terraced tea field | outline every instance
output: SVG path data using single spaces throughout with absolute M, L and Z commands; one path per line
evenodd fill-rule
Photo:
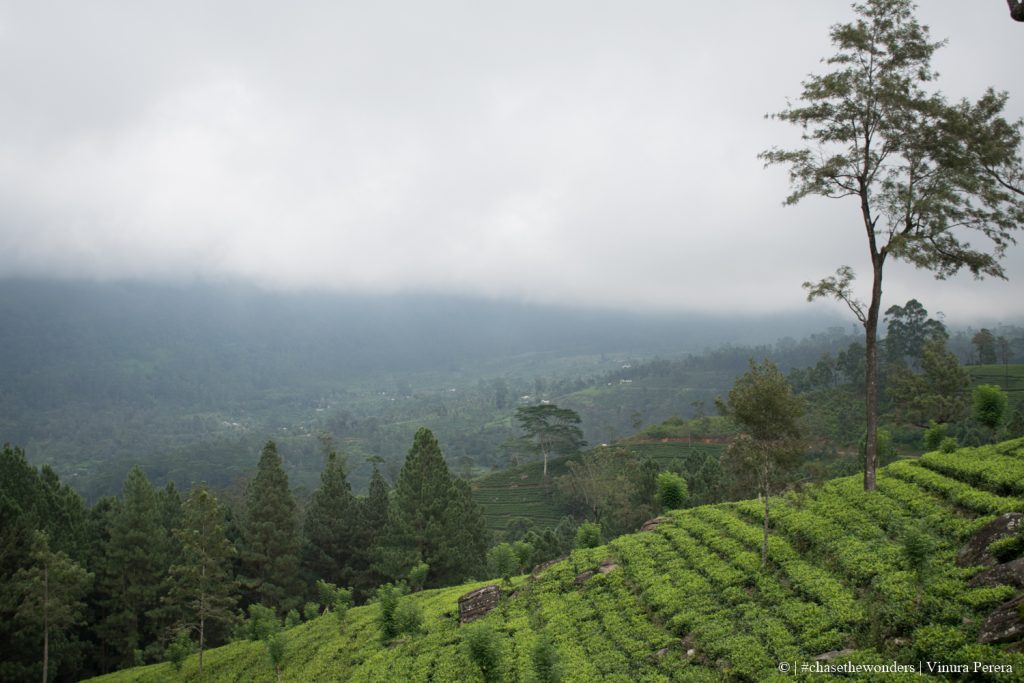
M 981 365 L 968 367 L 973 385 L 990 384 L 1002 387 L 1009 396 L 1011 407 L 1024 400 L 1024 364 L 1017 364 L 1004 366 L 999 364 L 996 365 Z
M 864 493 L 859 477 L 848 477 L 772 499 L 767 568 L 761 569 L 762 503 L 752 500 L 672 512 L 655 530 L 621 537 L 602 547 L 579 551 L 535 577 L 519 577 L 498 608 L 479 621 L 499 633 L 499 680 L 524 683 L 536 680 L 534 646 L 541 637 L 554 644 L 562 681 L 819 681 L 823 675 L 799 671 L 822 653 L 846 649 L 839 661 L 868 666 L 982 662 L 1013 667 L 1013 674 L 990 674 L 973 680 L 1024 680 L 1024 654 L 1005 646 L 976 644 L 979 628 L 994 608 L 1019 594 L 1011 585 L 974 587 L 968 582 L 981 568 L 957 566 L 953 558 L 970 535 L 1003 512 L 1024 510 L 1024 438 L 1002 444 L 897 462 L 879 472 L 877 492 Z M 481 583 L 405 596 L 425 612 L 424 633 L 381 645 L 375 605 L 351 609 L 341 627 L 328 615 L 288 631 L 282 681 L 483 681 L 456 617 L 458 597 Z M 263 644 L 242 641 L 208 653 L 206 680 L 273 681 L 274 676 Z M 193 656 L 179 675 L 167 664 L 130 670 L 99 679 L 105 681 L 199 681 Z M 855 680 L 927 680 L 919 675 L 868 674 Z

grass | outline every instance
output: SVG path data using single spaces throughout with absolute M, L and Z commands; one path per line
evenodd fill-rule
M 971 588 L 968 582 L 981 568 L 958 568 L 953 558 L 970 534 L 1003 510 L 1024 510 L 1020 487 L 1012 476 L 1024 461 L 1024 439 L 957 452 L 950 457 L 933 454 L 880 469 L 878 492 L 864 493 L 858 477 L 847 477 L 773 499 L 767 568 L 759 566 L 763 505 L 758 501 L 719 504 L 673 512 L 655 531 L 621 536 L 603 547 L 576 552 L 537 577 L 519 577 L 498 608 L 481 621 L 499 634 L 502 681 L 534 681 L 533 647 L 541 637 L 553 643 L 564 681 L 768 681 L 817 680 L 814 674 L 779 673 L 778 662 L 809 663 L 828 650 L 851 649 L 842 660 L 864 665 L 929 662 L 1009 664 L 1015 672 L 977 680 L 1024 680 L 1024 655 L 1010 647 L 976 645 L 978 628 L 995 606 L 1016 595 L 1013 587 Z M 424 633 L 381 646 L 374 605 L 350 609 L 342 626 L 327 615 L 287 631 L 283 681 L 483 681 L 470 655 L 456 617 L 458 596 L 482 584 L 478 583 L 410 595 L 424 612 Z M 274 681 L 264 645 L 239 641 L 207 653 L 205 680 Z M 104 682 L 199 681 L 194 655 L 178 675 L 167 663 L 128 670 L 97 679 Z M 911 561 L 911 536 L 922 542 L 931 550 L 923 560 Z M 615 567 L 579 582 L 581 572 L 597 569 L 607 559 Z M 902 680 L 886 674 L 869 680 Z

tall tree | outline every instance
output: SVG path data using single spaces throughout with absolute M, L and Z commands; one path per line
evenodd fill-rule
M 303 526 L 304 541 L 302 558 L 305 570 L 313 580 L 320 579 L 338 585 L 350 585 L 354 574 L 353 558 L 356 553 L 358 523 L 356 502 L 347 479 L 343 463 L 332 450 L 328 456 L 321 478 L 320 486 L 314 493 L 307 507 Z
M 301 582 L 299 576 L 299 548 L 296 504 L 289 488 L 288 479 L 274 441 L 268 441 L 262 451 L 255 476 L 246 490 L 246 513 L 243 525 L 244 542 L 241 551 L 243 575 L 240 579 L 250 603 L 255 602 L 274 607 L 282 614 L 301 603 Z
M 801 127 L 806 145 L 794 150 L 773 149 L 760 154 L 766 165 L 788 165 L 792 191 L 785 204 L 794 204 L 810 195 L 855 199 L 871 265 L 870 297 L 866 304 L 853 293 L 854 270 L 846 265 L 817 283 L 804 283 L 809 299 L 832 296 L 845 304 L 865 327 L 867 440 L 863 487 L 875 489 L 877 405 L 877 338 L 884 265 L 890 257 L 933 271 L 940 280 L 966 268 L 976 277 L 1006 277 L 999 261 L 1016 230 L 1024 223 L 1024 198 L 1000 180 L 1020 177 L 1020 125 L 1007 123 L 1002 116 L 1006 96 L 989 92 L 975 103 L 964 101 L 951 107 L 941 94 L 924 90 L 934 77 L 930 59 L 941 44 L 930 40 L 929 31 L 915 20 L 911 0 L 870 0 L 854 6 L 856 21 L 831 27 L 831 40 L 837 51 L 825 61 L 832 68 L 805 81 L 799 101 L 774 117 Z M 992 251 L 976 250 L 965 238 L 971 232 L 988 239 Z
M 932 421 L 942 424 L 952 423 L 964 417 L 967 411 L 967 390 L 970 384 L 970 376 L 966 369 L 961 366 L 955 354 L 947 350 L 943 339 L 939 338 L 925 342 L 922 355 L 922 372 L 916 374 L 906 367 L 898 368 L 893 374 L 889 389 L 889 395 L 901 420 L 924 428 Z
M 912 299 L 903 306 L 894 305 L 885 311 L 886 333 L 885 342 L 886 358 L 889 363 L 900 366 L 908 364 L 915 369 L 919 368 L 923 357 L 924 347 L 927 342 L 936 339 L 948 340 L 948 333 L 942 322 L 928 317 L 928 312 L 917 299 Z
M 52 630 L 60 630 L 79 622 L 85 606 L 82 599 L 94 577 L 63 552 L 55 552 L 50 549 L 47 534 L 38 530 L 34 536 L 30 567 L 19 570 L 14 577 L 13 586 L 15 593 L 20 596 L 20 603 L 15 616 L 17 620 L 40 629 L 42 634 L 42 683 L 50 681 L 50 635 Z
M 186 626 L 198 636 L 198 671 L 201 676 L 203 668 L 203 654 L 208 641 L 209 626 L 213 623 L 227 624 L 234 620 L 233 608 L 236 602 L 237 584 L 231 573 L 231 561 L 237 550 L 226 537 L 224 513 L 213 495 L 204 484 L 194 486 L 184 506 L 182 524 L 173 534 L 181 545 L 180 561 L 170 568 L 171 588 L 168 600 L 176 604 L 187 616 Z
M 725 459 L 738 474 L 749 472 L 756 482 L 758 491 L 764 502 L 762 567 L 766 566 L 769 525 L 769 499 L 782 472 L 792 469 L 798 462 L 804 449 L 803 432 L 800 420 L 804 412 L 803 400 L 793 394 L 783 375 L 774 364 L 766 361 L 757 366 L 751 359 L 749 371 L 739 378 L 730 391 L 727 402 L 717 401 L 720 412 L 732 418 L 741 429 L 741 436 L 730 445 Z
M 150 611 L 160 607 L 162 580 L 168 568 L 165 553 L 166 532 L 163 527 L 157 493 L 140 468 L 136 466 L 129 473 L 124 483 L 121 497 L 114 506 L 110 519 L 110 528 L 102 565 L 99 569 L 106 613 L 96 630 L 112 655 L 111 663 L 117 666 L 127 666 L 134 663 L 136 650 L 160 638 L 156 624 L 149 617 Z
M 996 343 L 995 335 L 987 328 L 981 328 L 972 338 L 971 342 L 975 347 L 977 354 L 977 363 L 984 365 L 994 364 L 997 362 Z
M 404 578 L 409 569 L 422 560 L 431 567 L 426 584 L 432 587 L 451 584 L 470 576 L 483 562 L 484 544 L 484 529 L 481 512 L 469 495 L 468 484 L 452 480 L 437 440 L 429 429 L 421 428 L 415 433 L 413 444 L 397 479 L 388 513 L 385 560 L 386 573 L 393 578 Z
M 378 566 L 380 558 L 381 542 L 387 527 L 389 498 L 388 487 L 375 462 L 374 464 L 367 496 L 358 500 L 357 508 L 358 516 L 358 525 L 356 541 L 356 551 L 353 563 L 355 576 L 352 585 L 357 591 L 357 597 L 361 598 L 367 596 L 378 586 L 383 584 L 386 578 Z
M 516 412 L 516 418 L 521 428 L 543 459 L 543 476 L 546 481 L 548 474 L 548 459 L 551 454 L 573 454 L 579 451 L 585 444 L 580 426 L 580 416 L 572 409 L 560 408 L 556 404 L 543 403 L 535 406 L 520 406 Z

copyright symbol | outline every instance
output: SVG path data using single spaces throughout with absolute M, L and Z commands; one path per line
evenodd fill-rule
M 780 662 L 778 666 L 778 670 L 783 673 L 785 673 L 789 671 L 790 670 L 790 666 L 788 662 Z

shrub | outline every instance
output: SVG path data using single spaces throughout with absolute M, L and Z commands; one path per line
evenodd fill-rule
M 957 439 L 951 435 L 942 439 L 939 445 L 939 451 L 946 453 L 951 453 L 956 451 L 959 447 Z
M 688 494 L 687 482 L 682 476 L 674 472 L 664 471 L 658 474 L 656 479 L 657 485 L 657 497 L 659 505 L 662 510 L 670 510 L 682 507 Z
M 561 679 L 557 651 L 551 640 L 546 634 L 542 634 L 536 641 L 531 651 L 534 672 L 539 683 L 558 683 Z
M 394 614 L 395 627 L 398 633 L 404 633 L 412 635 L 422 633 L 423 613 L 419 605 L 411 599 L 408 598 L 399 602 Z
M 167 661 L 169 661 L 177 672 L 181 672 L 185 660 L 195 649 L 194 644 L 190 637 L 187 629 L 179 630 L 174 640 L 168 647 L 165 654 Z
M 429 572 L 430 566 L 426 563 L 421 561 L 410 570 L 407 578 L 409 587 L 412 592 L 416 592 L 422 590 L 426 582 Z
M 577 528 L 575 536 L 575 548 L 593 548 L 601 545 L 601 529 L 600 525 L 592 522 L 585 522 Z
M 320 604 L 310 601 L 305 603 L 302 614 L 305 621 L 309 621 L 316 618 L 320 613 Z
M 489 549 L 486 555 L 486 559 L 487 571 L 490 576 L 502 578 L 506 583 L 510 583 L 510 577 L 515 573 L 519 566 L 519 559 L 515 552 L 513 546 L 507 543 L 501 543 Z
M 378 622 L 380 628 L 382 641 L 385 645 L 398 635 L 398 631 L 395 613 L 398 605 L 399 597 L 398 591 L 392 584 L 388 583 L 378 588 L 377 595 L 379 609 Z
M 972 401 L 973 405 L 972 414 L 975 420 L 991 430 L 996 430 L 1003 422 L 1007 416 L 1008 402 L 1008 396 L 999 386 L 983 384 L 975 387 L 972 394 Z
M 923 435 L 923 445 L 926 451 L 932 451 L 939 450 L 943 442 L 947 437 L 947 425 L 930 421 L 928 426 Z
M 470 658 L 479 669 L 486 682 L 500 681 L 501 645 L 499 636 L 488 623 L 478 622 L 465 628 L 463 636 Z
M 285 628 L 292 628 L 302 623 L 302 620 L 298 611 L 293 608 L 288 611 L 285 618 Z

